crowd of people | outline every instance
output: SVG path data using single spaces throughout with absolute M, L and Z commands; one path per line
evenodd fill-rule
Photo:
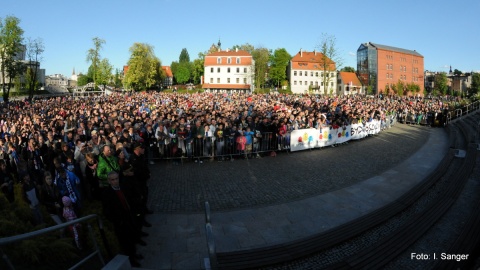
M 99 200 L 103 202 L 104 214 L 113 224 L 122 252 L 129 255 L 133 266 L 142 257 L 135 252 L 135 244 L 146 244 L 141 238 L 148 235 L 142 231 L 142 226 L 150 226 L 144 216 L 152 212 L 147 207 L 150 173 L 148 164 L 167 158 L 186 158 L 202 163 L 205 158 L 216 158 L 220 161 L 237 154 L 252 156 L 279 149 L 289 149 L 288 133 L 296 129 L 313 128 L 320 129 L 330 126 L 369 122 L 376 119 L 384 122 L 388 114 L 414 114 L 417 120 L 420 115 L 442 114 L 449 104 L 442 98 L 430 99 L 392 96 L 374 97 L 357 96 L 331 97 L 315 95 L 259 94 L 237 93 L 197 93 L 193 94 L 143 92 L 135 93 L 80 97 L 38 97 L 30 101 L 22 100 L 1 104 L 0 121 L 0 184 L 2 192 L 10 202 L 19 199 L 25 200 L 33 211 L 35 225 L 45 222 L 38 207 L 43 204 L 57 224 L 82 215 L 82 203 L 86 200 Z M 82 247 L 80 239 L 81 227 L 73 225 L 70 229 L 78 248 Z M 15 198 L 13 188 L 15 182 L 22 184 L 24 198 Z

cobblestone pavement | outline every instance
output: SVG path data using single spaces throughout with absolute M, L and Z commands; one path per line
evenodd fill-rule
M 209 200 L 212 211 L 217 211 L 257 207 L 290 202 L 310 197 L 346 187 L 379 174 L 404 160 L 417 151 L 429 137 L 429 127 L 413 126 L 398 124 L 392 128 L 374 136 L 357 141 L 352 141 L 347 145 L 289 153 L 278 153 L 276 157 L 263 157 L 258 159 L 227 161 L 222 162 L 212 161 L 205 161 L 202 165 L 190 161 L 180 165 L 176 165 L 172 162 L 162 161 L 150 167 L 152 174 L 149 193 L 150 206 L 156 213 L 198 213 L 204 211 L 204 202 Z

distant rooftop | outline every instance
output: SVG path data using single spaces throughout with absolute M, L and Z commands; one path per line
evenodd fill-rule
M 409 50 L 401 48 L 390 46 L 378 44 L 370 42 L 367 43 L 363 45 L 369 46 L 369 45 L 377 48 L 380 49 L 392 51 L 414 55 L 422 57 L 424 56 L 420 54 L 417 51 L 413 50 Z

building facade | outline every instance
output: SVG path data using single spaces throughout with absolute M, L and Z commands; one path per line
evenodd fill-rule
M 228 50 L 213 52 L 205 56 L 204 67 L 204 76 L 202 82 L 202 87 L 207 91 L 231 91 L 254 92 L 254 69 L 255 63 L 251 54 L 246 51 L 235 49 L 237 50 Z
M 171 70 L 170 66 L 162 66 L 162 70 L 164 71 L 165 75 L 165 77 L 162 83 L 163 88 L 165 88 L 169 89 L 172 87 L 173 83 L 173 74 Z
M 335 62 L 325 56 L 321 53 L 316 51 L 310 52 L 300 50 L 290 61 L 287 72 L 292 93 L 306 93 L 329 94 L 336 94 L 337 85 L 337 80 L 336 75 L 337 75 Z
M 419 93 L 423 93 L 424 87 L 424 57 L 414 50 L 410 50 L 368 42 L 361 44 L 357 51 L 357 70 L 359 79 L 364 86 L 371 89 L 371 94 L 389 93 L 391 87 L 401 81 L 404 85 L 412 83 L 416 84 L 420 89 Z
M 337 84 L 338 86 L 336 95 L 348 95 L 365 94 L 365 92 L 364 88 L 356 74 L 357 73 L 351 72 L 338 72 L 338 76 L 337 77 L 338 79 Z

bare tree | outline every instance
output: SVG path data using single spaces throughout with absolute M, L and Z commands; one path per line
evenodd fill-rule
M 44 51 L 44 46 L 43 41 L 39 38 L 33 40 L 28 37 L 27 50 L 27 65 L 26 80 L 30 101 L 33 97 L 34 93 L 38 88 L 38 72 L 40 65 L 40 63 L 43 59 L 41 55 Z
M 343 65 L 343 60 L 340 53 L 339 49 L 337 48 L 335 36 L 324 33 L 323 32 L 320 43 L 316 46 L 322 54 L 322 59 L 320 65 L 322 70 L 321 74 L 324 85 L 324 95 L 332 94 L 334 89 L 332 88 L 331 84 L 336 81 L 336 69 Z M 330 92 L 328 88 L 328 87 L 330 86 Z

